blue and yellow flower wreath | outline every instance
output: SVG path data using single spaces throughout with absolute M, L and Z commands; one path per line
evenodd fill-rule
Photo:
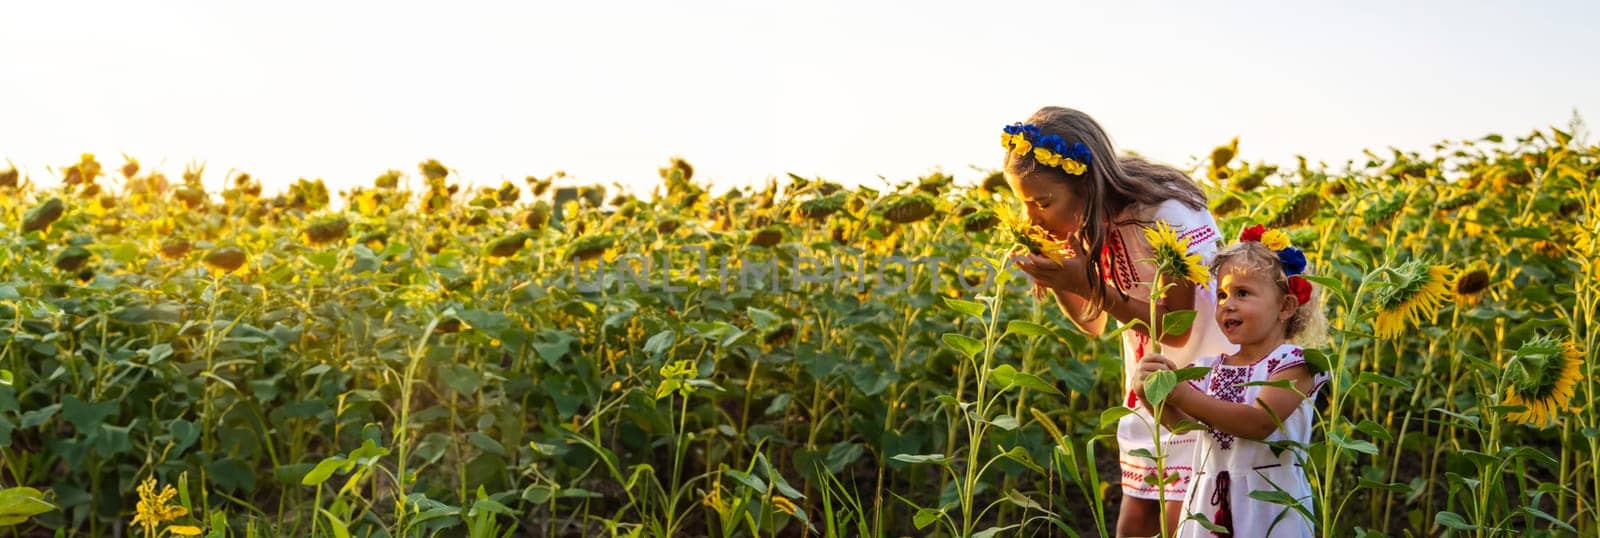
M 1086 145 L 1080 142 L 1069 145 L 1058 135 L 1043 135 L 1037 126 L 1018 122 L 1004 127 L 1002 135 L 1002 146 L 1010 151 L 1019 155 L 1027 155 L 1031 152 L 1037 162 L 1046 166 L 1056 167 L 1071 175 L 1083 175 L 1092 161 L 1092 155 Z

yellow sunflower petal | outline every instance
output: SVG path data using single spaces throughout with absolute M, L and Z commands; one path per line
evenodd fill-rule
M 1155 226 L 1143 229 L 1145 237 L 1151 247 L 1159 270 L 1177 280 L 1186 281 L 1195 285 L 1203 284 L 1209 281 L 1209 273 L 1200 262 L 1200 256 L 1187 252 L 1187 244 L 1178 237 L 1176 231 L 1166 222 L 1157 222 Z

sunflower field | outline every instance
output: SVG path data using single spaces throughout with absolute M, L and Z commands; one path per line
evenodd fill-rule
M 233 171 L 210 191 L 198 165 L 172 179 L 129 158 L 116 169 L 87 155 L 55 170 L 61 186 L 43 188 L 13 169 L 0 174 L 0 535 L 25 536 L 1107 536 L 1118 502 L 1114 431 L 1124 382 L 1116 338 L 1086 338 L 1004 261 L 1018 241 L 1014 200 L 999 174 L 966 186 L 941 173 L 876 188 L 798 177 L 718 193 L 673 159 L 648 199 L 556 176 L 475 188 L 436 160 L 333 196 L 321 181 L 299 180 L 282 193 L 264 193 L 259 180 Z M 1593 536 L 1600 532 L 1600 413 L 1594 383 L 1600 297 L 1600 148 L 1553 128 L 1526 135 L 1443 142 L 1425 151 L 1377 152 L 1338 168 L 1240 162 L 1236 139 L 1192 167 L 1228 239 L 1256 222 L 1284 230 L 1306 251 L 1332 327 L 1330 339 L 1307 354 L 1335 375 L 1319 397 L 1308 467 L 1317 529 L 1328 536 Z

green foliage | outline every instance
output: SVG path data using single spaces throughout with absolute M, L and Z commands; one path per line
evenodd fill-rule
M 1116 338 L 1087 338 L 1009 269 L 988 280 L 1009 239 L 989 221 L 994 204 L 1017 204 L 1003 189 L 956 187 L 944 176 L 905 181 L 885 192 L 810 179 L 713 195 L 681 159 L 661 170 L 667 189 L 652 201 L 604 199 L 604 189 L 565 187 L 530 178 L 530 194 L 507 182 L 486 193 L 451 185 L 455 174 L 435 160 L 420 163 L 420 182 L 391 171 L 339 208 L 320 181 L 300 180 L 282 195 L 206 194 L 195 169 L 177 186 L 135 165 L 123 185 L 80 197 L 82 188 L 0 187 L 0 459 L 10 489 L 0 490 L 0 521 L 25 534 L 109 535 L 132 517 L 138 480 L 182 481 L 188 508 L 211 536 L 652 535 L 1105 535 L 1112 497 L 1100 469 L 1115 466 L 1114 423 L 1126 410 Z M 1208 159 L 1209 191 L 1238 205 L 1218 222 L 1228 239 L 1249 223 L 1275 221 L 1305 250 L 1331 324 L 1330 343 L 1307 353 L 1335 377 L 1322 395 L 1307 470 L 1320 487 L 1314 511 L 1330 536 L 1375 529 L 1414 534 L 1595 533 L 1600 410 L 1593 401 L 1596 295 L 1597 149 L 1538 132 L 1531 137 L 1445 144 L 1433 158 L 1399 152 L 1345 169 L 1244 167 L 1232 143 Z M 1426 313 L 1397 340 L 1374 339 L 1370 274 L 1423 257 L 1456 267 L 1485 262 L 1491 282 L 1480 292 Z M 1543 427 L 1512 424 L 1501 377 L 1518 346 L 1541 335 L 1576 343 L 1586 362 L 1572 402 Z M 941 264 L 872 265 L 890 255 L 944 258 Z M 1162 331 L 1179 332 L 1200 320 L 1169 313 Z M 833 255 L 867 266 L 831 266 Z

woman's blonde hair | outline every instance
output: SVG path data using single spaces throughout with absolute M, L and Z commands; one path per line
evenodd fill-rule
M 1213 278 L 1219 279 L 1225 271 L 1240 270 L 1269 276 L 1284 295 L 1290 296 L 1288 277 L 1276 253 L 1260 242 L 1250 241 L 1241 241 L 1225 248 L 1215 256 L 1210 266 Z M 1304 347 L 1316 347 L 1324 343 L 1327 337 L 1327 321 L 1321 306 L 1317 286 L 1312 286 L 1309 301 L 1300 304 L 1285 325 L 1285 338 L 1291 340 Z
M 1158 205 L 1168 200 L 1177 200 L 1193 210 L 1207 210 L 1206 195 L 1188 176 L 1173 167 L 1148 161 L 1136 156 L 1118 156 L 1108 136 L 1094 119 L 1079 110 L 1052 106 L 1039 109 L 1026 122 L 1039 128 L 1042 135 L 1059 135 L 1068 146 L 1080 142 L 1087 146 L 1092 156 L 1092 161 L 1083 175 L 1069 175 L 1058 168 L 1039 165 L 1031 153 L 1019 154 L 1008 151 L 1005 158 L 1004 172 L 1019 178 L 1031 174 L 1041 174 L 1053 181 L 1064 183 L 1084 205 L 1080 235 L 1083 245 L 1072 245 L 1074 249 L 1086 249 L 1085 275 L 1090 283 L 1102 283 L 1101 256 L 1113 216 L 1132 205 Z M 1096 312 L 1104 307 L 1103 287 L 1095 286 L 1089 300 Z

